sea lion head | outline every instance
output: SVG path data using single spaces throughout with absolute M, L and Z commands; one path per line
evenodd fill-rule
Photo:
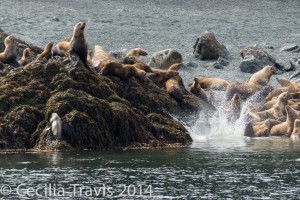
M 287 102 L 290 98 L 291 100 L 291 95 L 287 92 L 284 92 L 280 94 L 278 98 L 279 101 L 282 101 Z
M 178 72 L 174 70 L 169 70 L 168 73 L 168 77 L 171 77 L 169 78 L 179 75 L 179 72 Z
M 76 24 L 74 28 L 73 34 L 75 35 L 73 36 L 78 36 L 82 35 L 86 25 L 85 22 L 80 22 Z
M 181 63 L 176 63 L 172 65 L 171 65 L 168 70 L 173 70 L 177 71 L 184 65 Z
M 14 36 L 10 35 L 6 37 L 4 41 L 5 46 L 8 46 L 15 43 L 15 39 Z
M 134 48 L 130 50 L 127 54 L 129 56 L 138 56 L 136 57 L 143 56 L 147 56 L 148 54 L 146 51 L 140 48 Z
M 264 70 L 270 77 L 271 75 L 276 73 L 276 68 L 273 66 L 267 65 L 269 66 L 264 67 Z
M 26 48 L 25 50 L 24 48 L 23 55 L 23 56 L 27 58 L 27 57 L 31 57 L 32 56 L 30 48 Z

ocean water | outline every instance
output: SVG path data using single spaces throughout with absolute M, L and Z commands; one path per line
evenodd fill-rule
M 300 195 L 300 142 L 282 138 L 268 138 L 250 139 L 243 136 L 243 116 L 235 122 L 229 124 L 223 111 L 227 104 L 220 93 L 218 112 L 208 118 L 202 114 L 185 123 L 194 141 L 190 147 L 174 149 L 134 150 L 93 152 L 88 151 L 61 153 L 0 153 L 0 197 L 4 199 L 104 199 L 108 198 L 117 199 L 245 199 L 298 199 Z M 281 63 L 286 63 L 291 59 L 300 55 L 281 51 L 281 47 L 290 43 L 300 45 L 300 0 L 256 0 L 252 1 L 242 0 L 231 0 L 227 1 L 215 0 L 208 1 L 200 0 L 153 0 L 149 1 L 129 0 L 68 0 L 64 1 L 54 0 L 45 1 L 39 0 L 0 0 L 0 28 L 30 43 L 42 47 L 49 41 L 57 42 L 71 35 L 74 24 L 83 19 L 87 24 L 85 33 L 91 49 L 96 44 L 103 46 L 107 51 L 126 50 L 136 47 L 141 47 L 151 55 L 157 51 L 169 48 L 175 49 L 182 53 L 185 63 L 192 62 L 197 63 L 197 67 L 181 69 L 180 73 L 186 84 L 191 83 L 194 77 L 207 76 L 219 77 L 231 81 L 245 81 L 252 75 L 240 72 L 238 66 L 240 61 L 239 50 L 243 47 L 255 44 L 262 46 Z M 192 47 L 197 37 L 206 30 L 214 32 L 218 40 L 226 46 L 230 53 L 230 65 L 221 70 L 207 67 L 212 61 L 200 61 L 193 58 Z M 249 107 L 244 103 L 243 112 Z M 283 74 L 288 77 L 292 72 Z M 274 76 L 271 83 L 275 85 Z M 149 56 L 144 59 L 149 60 Z

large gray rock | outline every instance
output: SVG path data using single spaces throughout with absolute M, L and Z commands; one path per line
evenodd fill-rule
M 215 60 L 221 57 L 227 58 L 229 53 L 228 52 L 225 46 L 218 41 L 215 37 L 214 33 L 206 31 L 206 32 L 203 33 L 202 36 L 198 37 L 193 47 L 194 49 L 194 56 L 201 59 L 202 60 Z
M 182 56 L 178 51 L 171 49 L 167 49 L 154 53 L 148 65 L 151 67 L 163 69 L 167 69 L 172 65 L 176 63 L 182 63 Z
M 256 46 L 250 46 L 245 48 L 240 51 L 240 54 L 243 60 L 241 62 L 239 68 L 240 66 L 241 71 L 248 73 L 254 73 L 262 69 L 264 66 L 269 65 L 279 68 L 281 71 L 282 69 L 283 71 L 284 67 L 277 63 L 275 58 L 273 57 L 263 49 Z

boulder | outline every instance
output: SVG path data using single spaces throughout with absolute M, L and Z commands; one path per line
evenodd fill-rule
M 202 60 L 216 60 L 220 57 L 227 58 L 229 53 L 228 52 L 225 46 L 218 41 L 215 37 L 214 33 L 206 31 L 206 32 L 203 33 L 202 36 L 198 37 L 193 47 L 194 49 L 194 56 L 201 59 Z
M 269 65 L 274 66 L 281 70 L 285 69 L 284 68 L 283 66 L 277 63 L 275 58 L 261 48 L 260 48 L 256 46 L 250 46 L 243 49 L 241 49 L 240 54 L 242 58 L 242 60 L 239 67 L 240 67 L 241 71 L 248 73 L 254 73 L 262 69 L 264 66 Z
M 167 49 L 154 53 L 156 54 L 153 54 L 151 59 L 148 65 L 153 68 L 166 69 L 167 69 L 172 65 L 176 63 L 182 63 L 182 56 L 178 51 L 171 49 Z

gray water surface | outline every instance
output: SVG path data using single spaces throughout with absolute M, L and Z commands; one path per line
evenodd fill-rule
M 227 141 L 219 141 L 213 140 L 200 143 L 195 143 L 190 147 L 175 149 L 143 150 L 110 151 L 94 152 L 89 151 L 62 153 L 30 153 L 0 154 L 1 184 L 11 187 L 11 194 L 4 199 L 33 199 L 29 195 L 25 195 L 28 188 L 48 187 L 52 185 L 52 194 L 38 191 L 43 195 L 53 199 L 70 199 L 74 197 L 103 198 L 108 198 L 108 193 L 98 195 L 94 193 L 86 193 L 89 188 L 110 187 L 113 191 L 113 198 L 120 199 L 225 199 L 295 199 L 300 197 L 300 162 L 298 161 L 300 148 L 300 142 L 293 142 L 289 139 L 275 138 L 271 139 L 261 139 L 234 141 L 229 146 Z M 136 191 L 135 196 L 128 196 L 134 194 L 125 192 L 124 196 L 120 196 L 125 186 L 131 187 L 131 193 L 135 187 Z M 54 188 L 64 188 L 65 192 L 63 197 L 58 194 L 54 194 Z M 17 192 L 17 187 L 21 184 L 19 192 L 21 196 Z M 151 191 L 145 192 L 150 185 Z M 81 194 L 79 187 L 83 188 Z M 140 194 L 140 187 L 143 188 Z

